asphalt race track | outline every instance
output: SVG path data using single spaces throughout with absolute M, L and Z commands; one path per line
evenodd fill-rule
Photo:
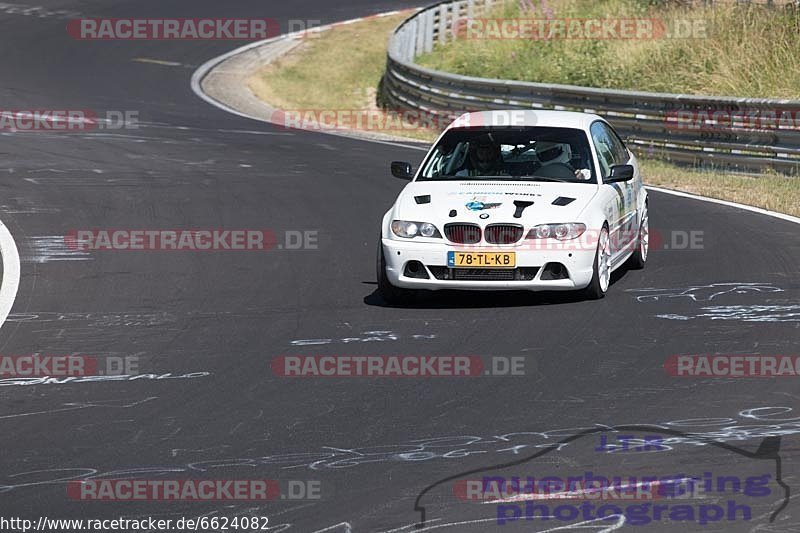
M 268 17 L 333 22 L 413 5 L 385 0 L 206 1 L 39 1 L 48 16 L 26 15 L 0 5 L 0 95 L 3 109 L 136 110 L 142 123 L 138 129 L 80 132 L 0 132 L 0 219 L 12 233 L 21 258 L 21 279 L 12 311 L 0 330 L 0 354 L 75 354 L 138 359 L 143 378 L 112 381 L 27 384 L 18 380 L 0 380 L 0 516 L 28 518 L 209 517 L 266 516 L 270 532 L 418 531 L 419 505 L 426 507 L 426 531 L 546 531 L 579 521 L 521 520 L 496 525 L 497 506 L 458 502 L 449 479 L 479 468 L 494 475 L 573 475 L 588 471 L 608 475 L 724 473 L 741 477 L 770 475 L 770 496 L 752 498 L 752 519 L 649 523 L 640 531 L 800 531 L 800 509 L 776 478 L 800 495 L 800 390 L 796 378 L 754 379 L 675 378 L 664 372 L 664 360 L 675 354 L 797 354 L 800 337 L 800 234 L 797 224 L 728 207 L 651 191 L 651 228 L 662 237 L 645 270 L 619 273 L 605 300 L 585 302 L 565 295 L 439 294 L 409 308 L 388 307 L 375 292 L 375 248 L 380 219 L 404 184 L 387 172 L 390 160 L 420 161 L 423 151 L 314 133 L 286 131 L 223 112 L 198 98 L 190 89 L 190 76 L 199 65 L 244 43 L 228 41 L 75 41 L 64 30 L 69 17 Z M 284 378 L 272 374 L 271 361 L 281 355 L 462 355 L 524 357 L 525 376 L 426 379 Z M 68 481 L 128 477 L 163 479 L 270 479 L 320 482 L 323 498 L 261 502 L 78 501 L 68 496 Z M 318 249 L 259 252 L 78 251 L 64 244 L 69 231 L 96 228 L 171 229 L 269 229 L 282 239 L 285 232 L 317 232 Z M 612 426 L 657 426 L 681 436 L 669 448 L 646 452 L 598 453 L 599 433 L 590 433 L 558 449 L 540 447 L 591 429 L 614 439 Z M 703 243 L 688 250 L 676 245 L 693 232 Z M 607 521 L 588 524 L 581 531 L 621 527 Z M 659 434 L 639 427 L 628 435 Z

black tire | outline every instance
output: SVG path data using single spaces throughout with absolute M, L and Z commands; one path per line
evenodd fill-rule
M 629 259 L 628 264 L 629 268 L 636 270 L 644 269 L 649 253 L 649 219 L 648 206 L 646 203 L 642 216 L 640 220 L 639 229 L 636 242 L 636 249 Z
M 414 300 L 416 291 L 396 287 L 391 284 L 386 274 L 386 265 L 382 243 L 379 236 L 376 266 L 377 266 L 377 273 L 378 291 L 385 302 L 391 305 L 402 305 L 410 303 Z
M 608 228 L 605 224 L 601 231 L 600 238 L 598 238 L 598 245 L 593 264 L 593 275 L 589 285 L 583 290 L 583 295 L 586 299 L 597 300 L 604 298 L 607 291 L 608 287 L 604 290 L 603 289 L 600 277 L 599 264 L 600 249 L 602 244 L 602 235 L 605 234 L 608 239 Z

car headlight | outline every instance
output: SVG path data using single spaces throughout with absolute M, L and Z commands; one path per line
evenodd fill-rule
M 538 225 L 530 230 L 526 238 L 529 239 L 547 239 L 568 240 L 580 237 L 586 230 L 586 225 L 581 223 L 566 223 L 562 224 L 550 224 Z
M 432 224 L 427 222 L 419 222 L 396 220 L 392 222 L 391 227 L 392 231 L 396 236 L 404 238 L 413 238 L 419 236 L 430 238 L 441 238 L 441 235 L 437 228 Z

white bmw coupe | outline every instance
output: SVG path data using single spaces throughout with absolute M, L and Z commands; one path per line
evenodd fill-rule
M 589 299 L 603 298 L 610 285 L 611 273 L 626 262 L 633 268 L 643 268 L 648 254 L 648 200 L 636 159 L 608 122 L 596 115 L 570 112 L 512 110 L 468 113 L 455 120 L 437 140 L 414 175 L 410 163 L 392 162 L 391 171 L 396 178 L 411 180 L 383 218 L 377 265 L 379 292 L 388 303 L 403 303 L 420 290 L 582 290 Z

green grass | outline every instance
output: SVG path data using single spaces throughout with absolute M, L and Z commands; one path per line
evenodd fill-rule
M 670 2 L 623 0 L 549 0 L 549 7 L 554 18 L 652 18 L 662 20 L 669 29 L 679 20 L 704 21 L 706 38 L 673 39 L 587 40 L 461 39 L 438 47 L 431 53 L 418 58 L 420 65 L 463 75 L 643 91 L 750 97 L 800 99 L 800 11 L 756 5 L 728 4 L 711 8 L 697 7 L 689 9 Z M 488 14 L 486 18 L 547 18 L 546 10 L 521 11 L 517 2 Z

